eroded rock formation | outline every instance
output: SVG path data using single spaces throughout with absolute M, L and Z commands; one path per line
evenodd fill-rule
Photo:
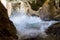
M 37 5 L 32 3 L 29 3 L 30 5 L 29 11 L 30 13 L 29 13 L 30 15 L 36 15 L 36 16 L 39 16 L 42 20 L 48 20 L 49 21 L 49 20 L 57 20 L 58 21 L 60 20 L 60 13 L 59 10 L 60 10 L 60 8 L 59 9 L 56 9 L 54 2 L 55 0 L 45 0 L 45 2 L 43 3 L 43 5 L 40 7 L 37 8 L 39 10 L 35 11 L 36 9 L 35 9 Z M 34 5 L 33 7 L 32 5 Z M 36 5 L 36 6 L 35 5 Z M 35 8 L 34 7 L 35 7 Z M 33 8 L 33 9 L 32 8 Z M 33 10 L 34 9 L 34 10 Z

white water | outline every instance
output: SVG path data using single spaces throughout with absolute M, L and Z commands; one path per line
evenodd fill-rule
M 38 17 L 34 16 L 30 16 L 25 13 L 27 13 L 22 5 L 19 12 L 18 11 L 14 11 L 13 15 L 11 15 L 10 19 L 14 24 L 17 30 L 17 33 L 18 37 L 26 37 L 24 38 L 29 37 L 27 38 L 32 37 L 37 37 L 35 36 L 39 35 L 41 36 L 42 34 L 42 37 L 46 36 L 45 31 L 49 26 L 55 23 L 55 21 L 43 21 Z

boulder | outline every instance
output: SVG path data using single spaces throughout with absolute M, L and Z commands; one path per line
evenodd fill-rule
M 50 26 L 46 31 L 47 34 L 50 35 L 54 35 L 55 37 L 60 39 L 60 22 L 56 23 Z
M 17 40 L 16 29 L 13 24 L 9 19 L 7 12 L 7 10 L 3 5 L 0 0 L 0 40 Z

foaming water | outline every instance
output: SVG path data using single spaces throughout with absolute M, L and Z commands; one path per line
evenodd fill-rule
M 44 36 L 45 35 L 47 34 L 44 33 L 47 28 L 51 25 L 55 23 L 55 20 L 54 22 L 52 21 L 43 21 L 38 17 L 34 16 L 30 16 L 23 14 L 25 15 L 20 15 L 18 12 L 16 15 L 15 13 L 13 17 L 13 14 L 10 18 L 10 19 L 14 24 L 17 30 L 17 35 L 22 36 L 24 36 L 29 37 L 27 36 L 31 37 L 35 37 L 40 34 Z
M 25 13 L 27 13 L 24 8 L 24 7 L 21 6 L 19 13 L 18 11 L 13 11 L 13 13 L 10 17 L 10 19 L 14 24 L 17 30 L 17 34 L 20 38 L 20 36 L 31 37 L 36 37 L 38 35 L 43 35 L 43 37 L 46 36 L 45 31 L 49 26 L 57 22 L 55 21 L 43 21 L 39 18 L 41 17 L 34 16 L 30 16 Z

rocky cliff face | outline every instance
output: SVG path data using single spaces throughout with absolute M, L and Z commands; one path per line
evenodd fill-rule
M 7 10 L 6 9 L 0 1 L 0 40 L 17 40 L 16 31 L 16 29 L 13 24 L 9 19 L 7 14 Z

